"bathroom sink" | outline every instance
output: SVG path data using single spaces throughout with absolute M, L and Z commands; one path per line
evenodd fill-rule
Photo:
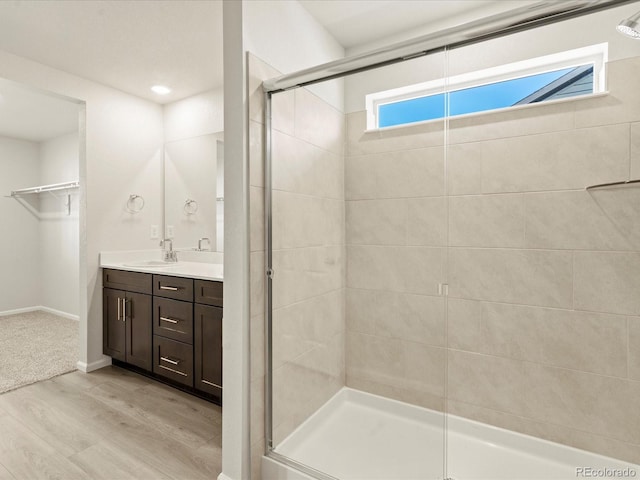
M 170 262 L 154 260 L 149 260 L 145 261 L 134 262 L 125 264 L 123 266 L 134 267 L 157 268 L 168 267 L 176 265 L 179 262 Z

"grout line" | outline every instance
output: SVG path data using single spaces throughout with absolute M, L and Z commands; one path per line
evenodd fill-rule
M 549 252 L 570 252 L 581 253 L 604 254 L 640 254 L 640 250 L 607 250 L 568 248 L 547 248 L 541 247 L 537 248 L 531 247 L 489 246 L 457 245 L 413 245 L 391 244 L 382 244 L 346 243 L 345 247 L 364 247 L 387 248 L 418 248 L 441 249 L 464 250 L 488 250 L 493 251 L 497 250 L 514 251 Z M 284 249 L 278 249 L 282 251 L 294 249 L 309 248 L 327 246 L 337 246 L 335 245 L 321 245 L 305 247 L 295 247 Z
M 292 303 L 287 304 L 282 306 L 275 307 L 275 303 L 273 310 L 274 313 L 280 310 L 299 305 L 307 302 L 311 300 L 316 300 L 322 297 L 342 291 L 347 287 L 343 286 L 338 288 L 337 288 L 315 295 L 303 298 L 302 300 L 298 300 Z M 253 318 L 260 316 L 261 315 L 257 315 Z
M 460 297 L 448 296 L 455 301 L 461 301 L 483 303 L 509 306 L 529 308 L 545 309 L 557 311 L 601 315 L 624 317 L 631 317 L 640 319 L 640 314 L 624 313 L 619 313 L 580 309 L 530 304 L 500 301 L 498 300 L 482 299 L 466 297 Z M 432 295 L 420 293 L 398 291 L 380 290 L 380 289 L 352 286 L 346 285 L 345 290 L 353 290 L 390 293 L 394 294 L 418 296 L 434 298 L 442 298 L 438 295 Z
M 564 371 L 586 375 L 592 375 L 602 378 L 611 379 L 619 381 L 630 382 L 640 388 L 640 381 L 629 379 L 624 376 L 619 376 L 572 368 L 537 361 L 518 358 L 514 357 L 502 356 L 494 354 L 480 352 L 464 350 L 448 347 L 446 347 L 447 352 L 458 352 L 466 355 L 479 356 L 502 360 L 506 360 L 511 362 L 516 361 L 524 364 L 542 366 L 546 368 Z

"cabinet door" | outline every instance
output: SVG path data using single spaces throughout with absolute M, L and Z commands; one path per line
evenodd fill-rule
M 127 327 L 126 350 L 126 362 L 149 371 L 152 369 L 152 297 L 149 295 L 127 292 L 126 297 L 126 323 Z
M 194 334 L 195 360 L 195 388 L 218 396 L 222 396 L 222 317 L 223 309 L 206 305 L 196 304 L 194 310 L 195 330 Z
M 103 289 L 103 353 L 121 361 L 126 361 L 126 325 L 122 310 L 122 301 L 126 296 L 126 292 L 118 290 L 106 288 Z

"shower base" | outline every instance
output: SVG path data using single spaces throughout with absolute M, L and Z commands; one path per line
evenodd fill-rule
M 275 448 L 276 453 L 341 480 L 402 480 L 443 479 L 444 439 L 444 415 L 439 412 L 418 407 L 344 387 L 312 416 Z M 448 480 L 566 480 L 580 478 L 640 478 L 640 466 L 455 416 L 447 415 Z M 268 457 L 263 457 L 263 478 L 267 480 L 304 480 L 313 478 Z

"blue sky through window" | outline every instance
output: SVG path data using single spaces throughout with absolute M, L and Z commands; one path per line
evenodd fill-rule
M 502 108 L 511 106 L 528 96 L 553 82 L 564 75 L 575 69 L 573 67 L 560 70 L 483 85 L 455 91 L 449 93 L 450 111 L 450 116 L 459 115 Z M 379 106 L 378 119 L 379 127 L 385 127 L 441 118 L 445 116 L 445 94 L 437 94 L 428 96 L 399 101 Z

